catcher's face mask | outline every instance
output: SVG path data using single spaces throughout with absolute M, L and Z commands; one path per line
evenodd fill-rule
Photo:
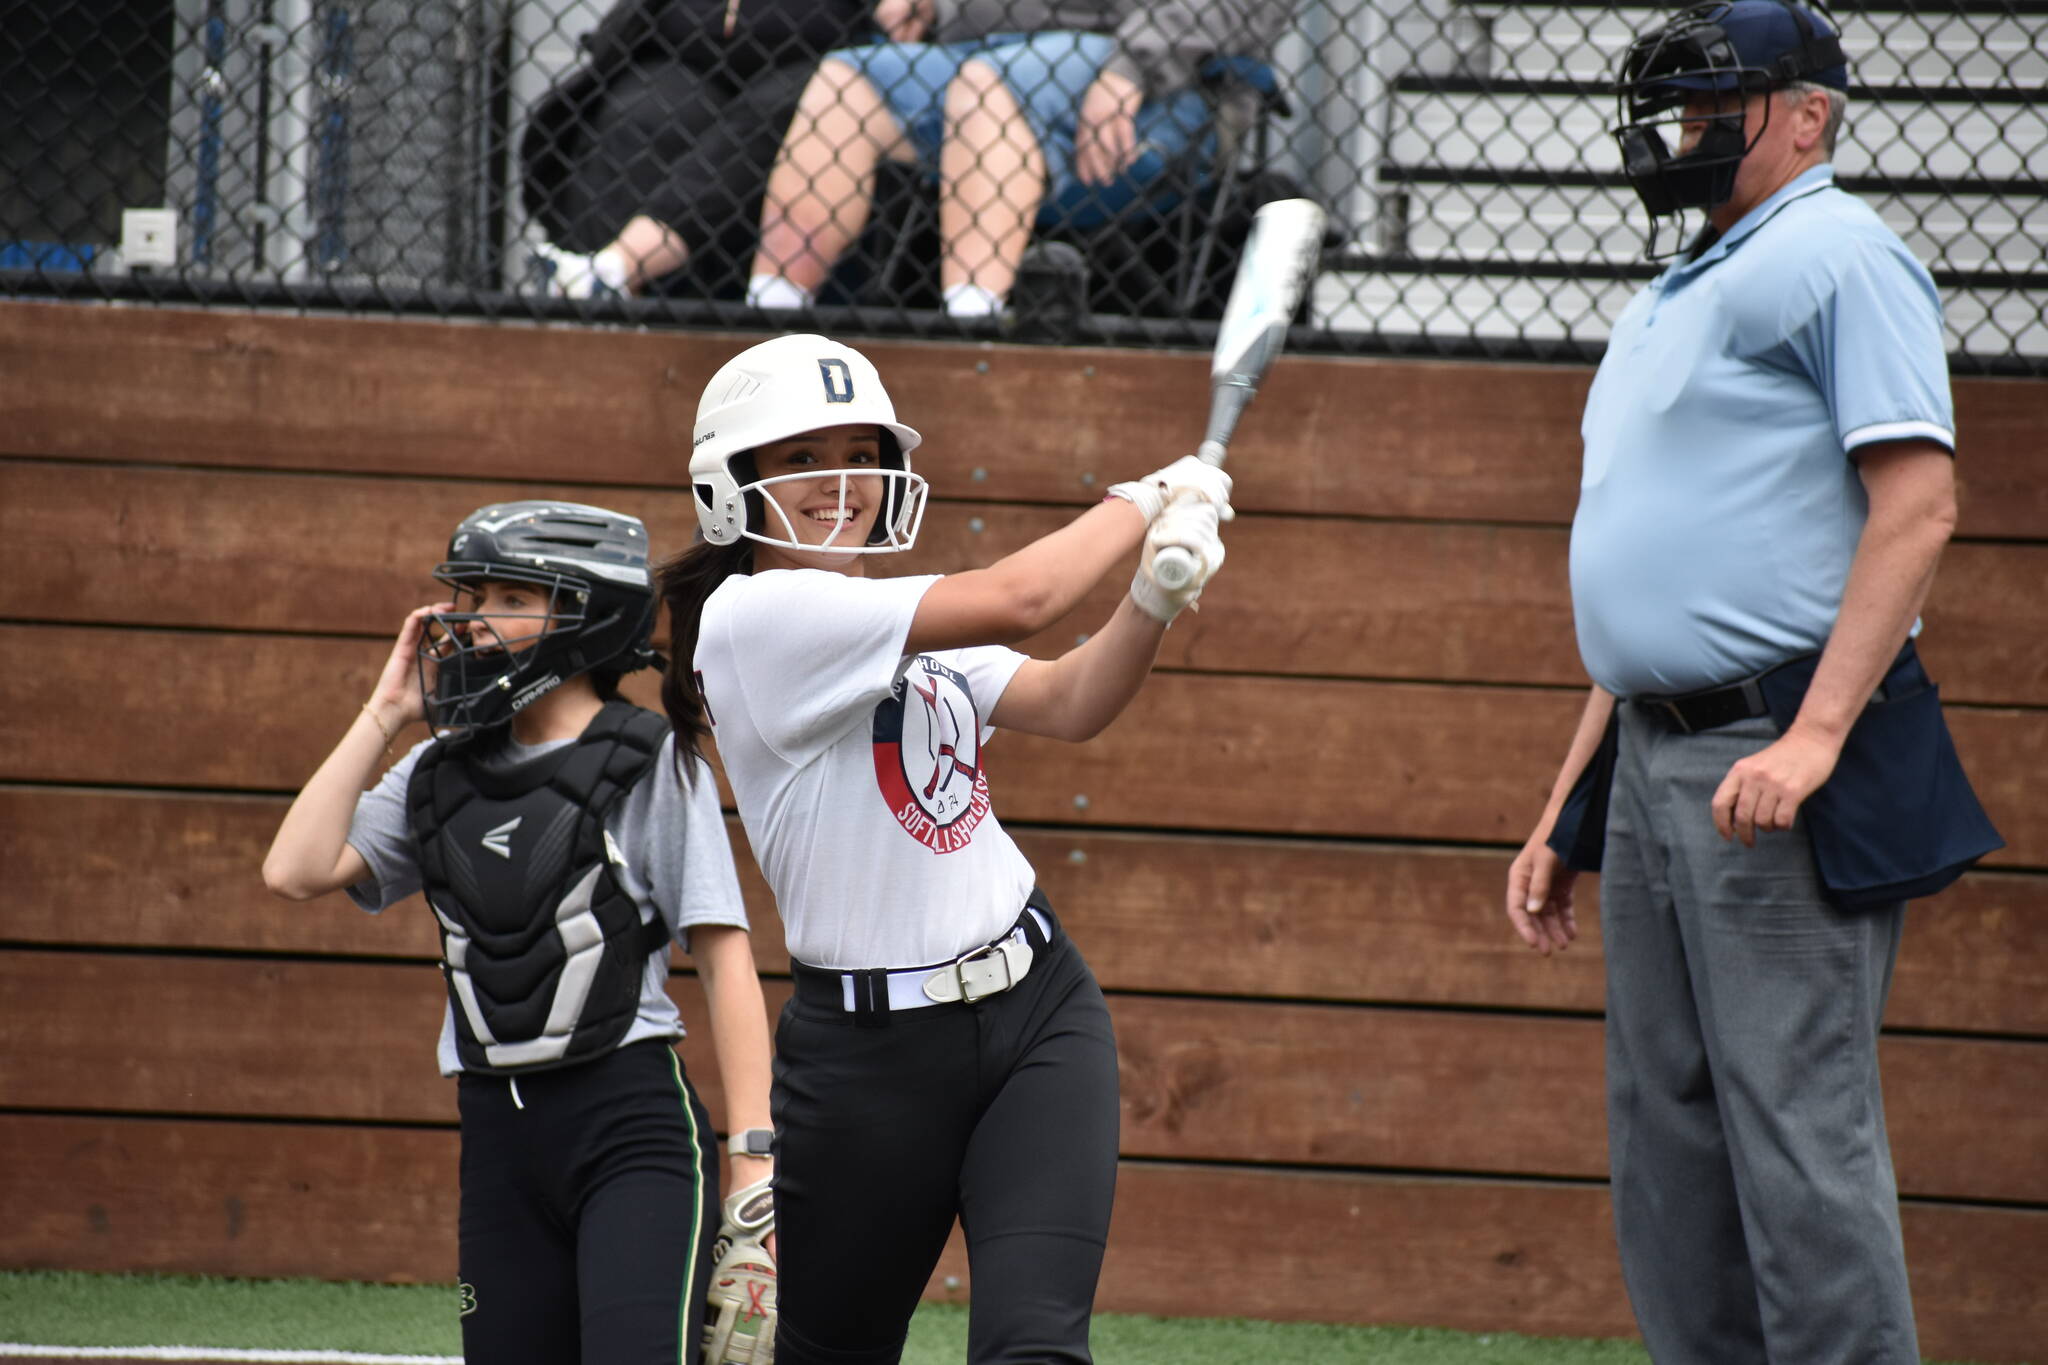
M 543 648 L 543 642 L 582 630 L 588 596 L 581 586 L 551 574 L 512 580 L 507 566 L 470 567 L 445 565 L 436 576 L 454 590 L 455 610 L 429 616 L 419 650 L 422 690 L 432 726 L 440 732 L 485 730 L 508 722 L 517 711 L 560 684 L 568 674 L 557 642 Z
M 459 523 L 435 577 L 450 590 L 456 607 L 430 617 L 420 646 L 418 668 L 429 724 L 448 741 L 472 737 L 508 725 L 516 713 L 570 678 L 601 667 L 625 673 L 655 662 L 648 645 L 656 605 L 648 568 L 646 528 L 637 518 L 586 504 L 522 500 L 482 507 Z

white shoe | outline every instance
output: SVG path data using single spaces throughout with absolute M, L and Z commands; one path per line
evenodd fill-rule
M 810 309 L 814 303 L 813 295 L 809 291 L 781 276 L 769 274 L 750 275 L 746 298 L 749 306 L 766 311 L 796 311 Z
M 547 295 L 558 298 L 591 299 L 625 297 L 623 264 L 610 249 L 590 254 L 569 252 L 550 243 L 539 243 L 531 249 Z
M 949 317 L 965 319 L 998 317 L 1006 311 L 1006 302 L 1003 297 L 972 283 L 960 283 L 946 288 L 943 295 L 943 308 Z

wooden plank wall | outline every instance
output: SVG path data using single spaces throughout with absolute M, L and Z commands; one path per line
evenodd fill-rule
M 441 1281 L 453 1278 L 454 1106 L 430 1052 L 440 999 L 428 916 L 272 901 L 256 869 L 284 802 L 350 719 L 452 523 L 486 500 L 557 493 L 640 511 L 664 550 L 686 543 L 686 437 L 701 381 L 747 338 L 12 303 L 0 306 L 0 689 L 0 1254 L 0 1265 Z M 1514 942 L 1498 908 L 1506 862 L 1538 809 L 1580 703 L 1564 567 L 1585 369 L 1286 358 L 1238 441 L 1239 508 L 1227 572 L 1168 639 L 1162 670 L 1126 718 L 1086 747 L 1004 737 L 990 751 L 996 800 L 1112 995 L 1123 1061 L 1125 1169 L 1100 1305 L 1107 1309 L 1630 1335 L 1604 1196 L 1599 934 L 1548 963 Z M 1959 745 L 2011 847 L 1912 918 L 1882 1057 L 1924 1342 L 1931 1355 L 2015 1361 L 2040 1348 L 2048 1226 L 2048 809 L 2048 496 L 2034 447 L 2048 422 L 2048 386 L 1978 379 L 1957 384 L 1967 501 L 1927 615 L 1926 651 L 1950 701 Z M 935 499 L 912 570 L 983 564 L 1195 441 L 1206 394 L 1203 356 L 879 342 L 870 348 L 914 425 Z M 771 904 L 749 877 L 762 969 L 787 971 Z M 1107 612 L 1120 581 L 1037 644 L 1055 651 Z M 709 1050 L 690 1042 L 688 1061 L 717 1103 Z M 932 1292 L 965 1293 L 957 1246 Z

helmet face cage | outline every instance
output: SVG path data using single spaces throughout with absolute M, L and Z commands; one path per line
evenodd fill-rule
M 742 536 L 760 543 L 807 551 L 824 551 L 847 555 L 894 553 L 912 548 L 924 513 L 928 488 L 925 479 L 907 470 L 886 468 L 871 470 L 831 470 L 780 475 L 739 485 L 740 495 L 760 494 L 748 502 L 762 509 L 749 518 Z M 764 491 L 773 485 L 833 480 L 840 511 L 846 512 L 848 483 L 857 479 L 885 480 L 884 506 L 862 545 L 838 542 L 845 523 L 835 527 L 822 543 L 802 541 L 784 508 Z
M 1624 173 L 1653 219 L 1649 256 L 1656 258 L 1656 218 L 1688 208 L 1710 209 L 1726 202 L 1733 192 L 1736 170 L 1769 125 L 1769 103 L 1754 136 L 1745 134 L 1746 96 L 1775 88 L 1771 71 L 1743 64 L 1727 34 L 1715 20 L 1729 8 L 1723 0 L 1684 11 L 1660 29 L 1634 42 L 1625 54 L 1617 87 L 1618 123 L 1613 133 L 1621 149 Z M 1685 105 L 1698 95 L 1735 95 L 1734 108 L 1703 117 L 1686 117 Z M 1692 149 L 1679 155 L 1671 149 L 1682 144 L 1683 126 L 1694 122 L 1704 125 Z
M 417 654 L 421 688 L 430 727 L 446 735 L 470 735 L 506 725 L 519 711 L 574 676 L 604 667 L 623 674 L 656 662 L 650 646 L 656 604 L 646 566 L 646 532 L 638 519 L 575 504 L 517 503 L 488 506 L 464 520 L 451 542 L 451 556 L 433 575 L 454 592 L 459 609 L 430 616 Z M 545 599 L 545 610 L 534 613 L 480 612 L 483 587 L 493 583 L 527 586 Z M 539 630 L 504 644 L 496 627 L 521 620 L 539 620 Z M 475 627 L 480 620 L 492 626 L 483 640 Z
M 586 585 L 560 574 L 535 573 L 504 564 L 449 562 L 438 567 L 434 578 L 452 588 L 458 610 L 430 615 L 418 651 L 422 690 L 429 726 L 438 732 L 484 730 L 509 722 L 514 714 L 564 681 L 567 675 L 548 664 L 559 661 L 560 649 L 547 647 L 551 639 L 583 630 L 590 595 Z M 485 613 L 477 610 L 485 583 L 515 583 L 536 588 L 548 603 L 541 613 Z M 505 644 L 497 638 L 498 625 L 518 620 L 540 620 L 539 632 Z M 476 623 L 485 621 L 492 627 L 487 641 L 477 640 Z

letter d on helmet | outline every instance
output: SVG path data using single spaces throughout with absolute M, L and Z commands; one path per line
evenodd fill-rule
M 893 404 L 874 365 L 857 350 L 822 336 L 806 334 L 782 337 L 753 346 L 726 363 L 706 385 L 696 418 L 690 467 L 699 524 L 707 541 L 724 546 L 744 537 L 770 544 L 806 548 L 766 532 L 758 509 L 760 480 L 750 454 L 756 448 L 824 428 L 867 424 L 883 431 L 883 466 L 889 485 L 886 505 L 864 550 L 873 552 L 909 549 L 924 505 L 924 480 L 911 471 L 910 454 L 923 440 L 916 430 L 897 421 Z

